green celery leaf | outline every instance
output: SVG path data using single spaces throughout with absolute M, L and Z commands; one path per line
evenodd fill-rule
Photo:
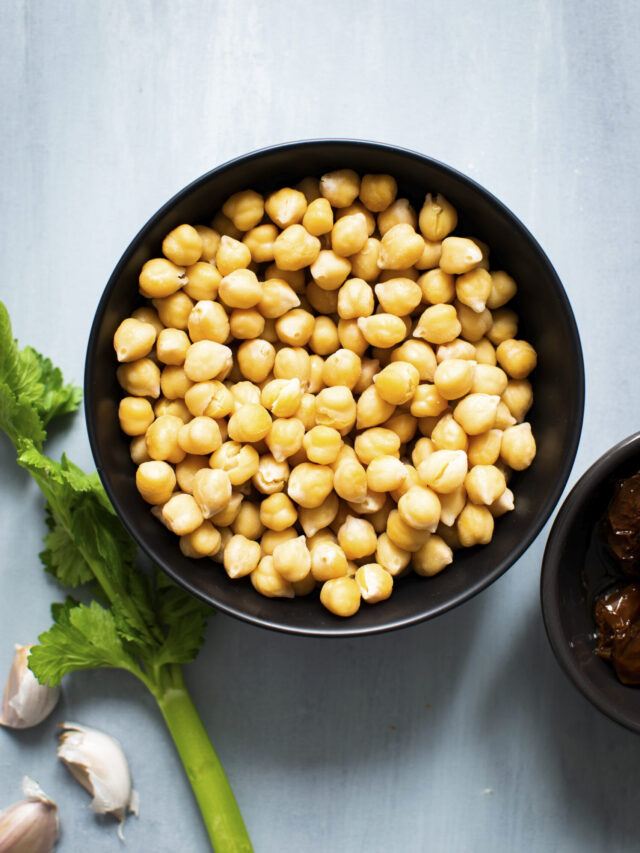
M 212 612 L 209 607 L 176 585 L 160 571 L 156 570 L 156 610 L 159 621 L 169 630 L 159 650 L 153 657 L 154 664 L 173 663 L 187 663 L 194 660 L 203 641 L 208 617 Z
M 6 433 L 13 443 L 17 446 L 21 439 L 27 438 L 37 445 L 41 444 L 46 437 L 40 418 L 35 410 L 29 405 L 18 401 L 8 385 L 4 382 L 0 382 L 0 429 Z
M 25 392 L 36 409 L 45 425 L 54 417 L 70 413 L 76 410 L 82 399 L 82 389 L 71 384 L 65 386 L 62 373 L 59 368 L 54 367 L 50 359 L 44 357 L 34 349 L 27 346 L 19 354 L 19 366 L 23 375 L 37 377 L 37 382 L 30 382 L 25 387 Z M 18 397 L 22 400 L 22 395 L 18 393 Z
M 47 572 L 51 574 L 63 585 L 73 587 L 94 580 L 92 571 L 67 530 L 60 524 L 48 505 L 46 521 L 50 531 L 44 538 L 45 549 L 39 555 L 42 562 Z
M 29 658 L 29 665 L 40 683 L 58 684 L 64 675 L 72 671 L 102 667 L 120 667 L 136 673 L 138 669 L 135 659 L 129 653 L 118 634 L 111 612 L 94 601 L 88 606 L 68 598 L 65 603 L 52 606 L 52 613 L 55 623 L 50 630 L 38 636 L 39 644 L 32 648 Z

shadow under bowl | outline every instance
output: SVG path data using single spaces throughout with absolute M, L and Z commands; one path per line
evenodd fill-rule
M 442 613 L 472 597 L 506 571 L 533 541 L 559 499 L 573 464 L 581 429 L 584 400 L 584 376 L 581 346 L 572 310 L 560 281 L 546 255 L 522 223 L 495 197 L 464 175 L 420 154 L 387 145 L 349 140 L 322 140 L 283 144 L 249 154 L 215 168 L 179 192 L 153 216 L 134 239 L 118 263 L 101 298 L 89 338 L 85 375 L 85 404 L 89 436 L 97 468 L 108 495 L 126 528 L 150 558 L 178 583 L 215 608 L 255 624 L 287 632 L 310 635 L 347 636 L 385 631 L 413 624 Z M 129 442 L 119 429 L 117 410 L 121 392 L 116 379 L 116 362 L 112 342 L 115 329 L 142 301 L 138 291 L 138 274 L 145 260 L 160 254 L 163 236 L 180 223 L 207 223 L 232 193 L 251 187 L 263 193 L 345 166 L 363 173 L 390 173 L 397 179 L 400 197 L 407 197 L 418 211 L 427 192 L 442 192 L 460 213 L 459 233 L 478 237 L 491 247 L 491 268 L 508 270 L 520 287 L 513 304 L 521 319 L 519 335 L 535 344 L 540 360 L 532 378 L 535 399 L 530 418 L 539 452 L 532 467 L 513 478 L 517 509 L 498 521 L 491 545 L 457 552 L 453 565 L 430 580 L 411 575 L 399 581 L 390 600 L 371 607 L 364 604 L 356 615 L 345 622 L 322 608 L 316 595 L 292 600 L 265 598 L 254 591 L 248 579 L 232 582 L 221 568 L 206 560 L 190 560 L 180 553 L 177 538 L 156 521 L 135 489 L 135 468 L 129 456 Z
M 596 707 L 613 720 L 640 734 L 640 688 L 622 684 L 618 679 L 612 665 L 596 655 L 596 626 L 593 615 L 594 599 L 616 581 L 607 569 L 611 564 L 602 539 L 600 526 L 613 496 L 616 483 L 640 471 L 640 433 L 636 433 L 610 449 L 592 465 L 576 484 L 564 502 L 554 522 L 544 554 L 541 577 L 541 597 L 544 623 L 551 646 L 558 661 L 572 682 Z

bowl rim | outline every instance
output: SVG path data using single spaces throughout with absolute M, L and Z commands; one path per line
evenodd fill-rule
M 586 500 L 604 479 L 635 452 L 640 453 L 640 431 L 628 436 L 606 451 L 587 469 L 573 487 L 563 503 L 555 519 L 547 541 L 542 562 L 540 586 L 540 594 L 543 620 L 547 636 L 556 660 L 575 687 L 601 712 L 620 725 L 640 734 L 640 719 L 634 719 L 621 709 L 591 682 L 578 666 L 563 633 L 563 612 L 559 601 L 557 579 L 559 571 L 561 553 L 566 537 L 576 518 L 583 509 Z
M 537 522 L 531 526 L 516 548 L 487 574 L 445 603 L 415 615 L 395 619 L 373 626 L 349 627 L 348 622 L 331 627 L 301 628 L 272 619 L 249 614 L 237 607 L 215 601 L 184 578 L 166 561 L 159 566 L 176 583 L 213 608 L 251 624 L 285 633 L 308 636 L 351 637 L 381 633 L 411 626 L 443 614 L 469 600 L 496 581 L 523 555 L 541 531 L 561 496 L 572 469 L 581 436 L 584 414 L 585 388 L 584 358 L 576 321 L 568 296 L 554 267 L 539 243 L 519 218 L 502 202 L 482 185 L 458 170 L 432 157 L 398 145 L 348 138 L 312 138 L 266 146 L 228 160 L 199 176 L 177 192 L 154 213 L 132 238 L 113 270 L 101 295 L 91 327 L 87 345 L 84 376 L 84 407 L 90 446 L 101 482 L 122 523 L 139 547 L 149 555 L 134 526 L 122 510 L 104 466 L 99 447 L 93 413 L 94 394 L 90 378 L 93 372 L 98 334 L 113 289 L 122 271 L 141 240 L 172 208 L 200 186 L 231 167 L 252 161 L 274 151 L 296 150 L 301 148 L 342 146 L 369 149 L 390 153 L 399 153 L 411 159 L 426 163 L 455 179 L 471 191 L 485 198 L 501 215 L 509 225 L 518 230 L 537 256 L 554 285 L 569 327 L 572 349 L 575 355 L 577 413 L 569 445 L 553 489 L 548 494 L 539 511 Z

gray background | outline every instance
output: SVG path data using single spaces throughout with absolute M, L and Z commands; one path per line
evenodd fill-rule
M 121 253 L 143 222 L 181 186 L 228 158 L 271 143 L 320 136 L 371 138 L 420 150 L 468 173 L 509 205 L 541 241 L 565 284 L 581 329 L 587 372 L 586 421 L 572 481 L 610 445 L 638 428 L 638 348 L 639 186 L 635 158 L 640 127 L 640 15 L 634 2 L 382 2 L 200 2 L 5 0 L 0 48 L 2 155 L 0 162 L 2 293 L 20 340 L 41 347 L 72 379 L 81 380 L 87 334 L 102 288 Z M 215 615 L 199 660 L 186 671 L 187 682 L 231 778 L 258 853 L 530 851 L 625 851 L 636 849 L 639 740 L 598 714 L 569 684 L 553 659 L 544 635 L 538 600 L 539 567 L 547 530 L 509 572 L 483 595 L 438 620 L 392 635 L 343 642 L 287 638 Z M 133 851 L 206 851 L 207 841 L 179 762 L 150 696 L 125 673 L 91 672 L 66 679 L 63 702 L 49 721 L 30 733 L 0 732 L 0 806 L 18 799 L 22 773 L 34 775 L 60 803 L 64 831 L 59 851 L 119 849 L 112 820 L 98 821 L 87 809 L 88 798 L 55 759 L 55 724 L 66 717 L 105 729 L 122 740 L 141 796 L 141 818 L 126 823 L 127 847 Z M 8 667 L 14 642 L 31 642 L 49 623 L 48 604 L 61 594 L 38 566 L 43 507 L 35 486 L 13 464 L 11 447 L 1 439 L 0 681 Z M 49 451 L 66 451 L 84 467 L 93 465 L 81 416 Z

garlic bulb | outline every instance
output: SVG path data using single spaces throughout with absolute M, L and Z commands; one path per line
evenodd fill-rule
M 132 789 L 130 769 L 122 747 L 116 739 L 102 732 L 74 723 L 66 722 L 60 725 L 63 729 L 57 754 L 75 778 L 93 797 L 91 809 L 98 814 L 112 813 L 122 824 L 128 811 L 138 815 L 138 793 Z
M 2 710 L 0 717 L 0 724 L 12 728 L 20 729 L 32 727 L 43 721 L 51 712 L 57 703 L 60 693 L 60 687 L 51 687 L 39 684 L 36 678 L 27 665 L 31 645 L 15 645 L 16 650 L 4 691 Z
M 22 786 L 26 799 L 12 805 L 0 813 L 0 853 L 51 853 L 57 841 L 59 832 L 59 824 L 56 804 L 48 798 L 36 783 L 28 777 L 24 777 Z

